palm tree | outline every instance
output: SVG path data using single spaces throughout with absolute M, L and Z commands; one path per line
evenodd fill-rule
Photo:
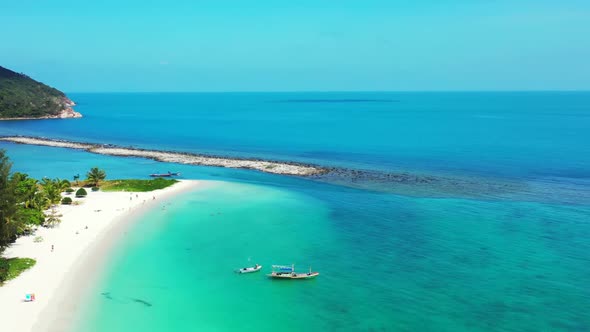
M 56 206 L 52 206 L 50 210 L 46 215 L 45 226 L 48 227 L 53 227 L 60 223 L 61 221 L 62 214 L 59 214 L 55 207 Z
M 53 180 L 47 178 L 43 178 L 42 183 L 42 190 L 44 195 L 51 205 L 58 204 L 61 200 L 61 190 L 59 186 L 59 179 Z
M 29 178 L 24 183 L 22 189 L 23 187 L 24 203 L 26 208 L 30 208 L 33 204 L 34 197 L 38 191 L 38 181 L 34 179 Z
M 99 182 L 105 179 L 106 175 L 105 171 L 100 169 L 96 167 L 93 167 L 87 174 L 87 180 L 91 182 L 95 187 L 99 187 Z
M 19 201 L 23 203 L 25 208 L 31 208 L 33 199 L 38 189 L 38 181 L 34 179 L 28 177 L 28 175 L 23 173 L 15 172 L 12 177 L 12 181 L 14 181 L 16 186 L 16 190 L 15 192 Z
M 43 210 L 47 209 L 49 207 L 50 203 L 44 192 L 37 192 L 34 196 L 31 203 L 31 206 L 38 209 Z
M 57 186 L 60 191 L 60 192 L 64 192 L 67 189 L 71 187 L 71 183 L 66 179 L 62 179 L 56 178 L 55 181 Z
M 45 186 L 49 186 L 52 185 L 54 181 L 51 179 L 47 177 L 43 177 L 41 181 L 41 187 L 44 188 Z

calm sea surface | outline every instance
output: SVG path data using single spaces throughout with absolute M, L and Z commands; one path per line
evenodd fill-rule
M 0 122 L 0 134 L 40 136 L 160 149 L 293 160 L 385 172 L 404 172 L 448 179 L 433 195 L 423 195 L 423 188 L 412 193 L 412 184 L 396 194 L 388 190 L 362 190 L 326 183 L 241 170 L 166 164 L 141 159 L 108 157 L 61 149 L 0 143 L 14 162 L 14 169 L 39 177 L 70 177 L 93 166 L 105 168 L 110 178 L 141 177 L 156 171 L 181 171 L 185 178 L 215 180 L 208 187 L 165 203 L 140 220 L 119 247 L 88 299 L 73 331 L 277 331 L 541 331 L 590 331 L 590 190 L 590 93 L 220 93 L 216 94 L 72 94 L 83 119 Z M 322 274 L 315 280 L 300 282 L 278 282 L 266 279 L 263 274 L 235 275 L 231 270 L 257 262 L 267 271 L 271 264 L 297 264 L 303 271 L 311 266 Z M 469 189 L 457 194 L 456 179 L 469 179 Z M 510 183 L 501 194 L 490 195 L 490 185 Z M 396 184 L 382 183 L 390 189 Z

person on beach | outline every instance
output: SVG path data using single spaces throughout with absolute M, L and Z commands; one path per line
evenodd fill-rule
M 54 250 L 54 246 L 52 243 L 51 248 L 51 252 L 55 251 Z

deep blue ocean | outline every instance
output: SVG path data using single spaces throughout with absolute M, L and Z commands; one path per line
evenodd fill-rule
M 429 93 L 409 92 L 405 93 L 261 93 L 101 94 L 70 94 L 85 118 L 69 121 L 24 121 L 0 123 L 0 133 L 40 136 L 226 155 L 254 156 L 275 159 L 296 160 L 364 168 L 485 174 L 493 176 L 586 178 L 590 176 L 589 114 L 590 92 L 512 93 Z
M 590 228 L 590 92 L 361 93 L 199 93 L 71 94 L 83 119 L 0 122 L 0 135 L 28 135 L 157 149 L 306 162 L 386 173 L 401 173 L 435 179 L 432 183 L 376 181 L 369 185 L 278 176 L 253 171 L 165 164 L 150 160 L 112 157 L 62 149 L 0 143 L 14 163 L 14 169 L 39 178 L 44 176 L 69 178 L 94 166 L 104 168 L 110 178 L 144 177 L 152 172 L 181 171 L 184 178 L 218 180 L 217 185 L 173 201 L 165 213 L 158 210 L 137 224 L 137 236 L 119 247 L 74 331 L 129 331 L 139 321 L 143 331 L 190 330 L 219 331 L 256 330 L 395 331 L 590 331 Z M 251 256 L 263 265 L 295 263 L 312 266 L 323 274 L 314 281 L 299 284 L 269 282 L 262 275 L 239 278 L 227 272 L 246 263 Z M 154 257 L 170 275 L 163 275 L 154 266 Z

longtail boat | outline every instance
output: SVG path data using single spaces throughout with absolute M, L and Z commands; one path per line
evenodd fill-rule
M 294 265 L 293 263 L 291 266 L 281 265 L 272 265 L 272 272 L 266 276 L 271 278 L 284 279 L 309 279 L 317 277 L 319 274 L 319 272 L 312 272 L 311 266 L 308 273 L 299 273 L 295 272 Z
M 169 172 L 165 173 L 156 173 L 150 174 L 150 177 L 165 177 L 180 176 L 181 173 L 179 172 Z

